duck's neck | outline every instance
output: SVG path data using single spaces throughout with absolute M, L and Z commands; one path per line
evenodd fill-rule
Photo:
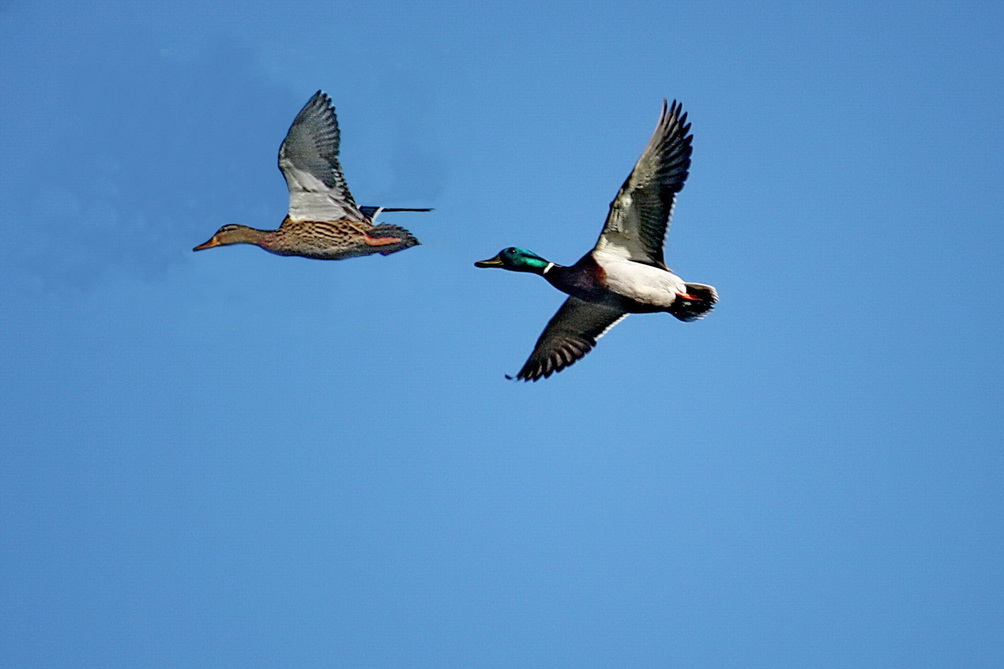
M 559 264 L 543 260 L 524 270 L 539 275 L 549 283 L 557 287 L 564 283 L 563 277 L 565 272 L 568 268 Z
M 538 257 L 523 257 L 517 266 L 508 268 L 518 271 L 537 274 L 546 277 L 547 273 L 558 266 L 554 263 Z
M 274 244 L 275 231 L 271 231 L 261 230 L 246 226 L 239 225 L 220 234 L 219 241 L 220 245 L 225 245 L 245 243 L 259 246 L 264 248 L 268 248 Z

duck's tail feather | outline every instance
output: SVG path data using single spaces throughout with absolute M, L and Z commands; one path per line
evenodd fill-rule
M 383 256 L 420 244 L 419 240 L 409 231 L 403 227 L 386 224 L 382 224 L 373 227 L 368 232 L 368 236 L 371 241 L 366 241 L 367 245 L 372 247 Z
M 399 208 L 389 207 L 367 206 L 358 207 L 363 214 L 372 221 L 381 213 L 386 212 L 428 212 L 434 210 L 430 208 Z
M 667 311 L 680 320 L 686 322 L 701 319 L 713 309 L 718 300 L 717 292 L 714 287 L 704 284 L 686 283 L 687 294 L 679 294 Z

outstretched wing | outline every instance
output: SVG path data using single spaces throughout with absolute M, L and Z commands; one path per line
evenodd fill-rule
M 338 159 L 340 135 L 335 112 L 329 97 L 321 91 L 317 91 L 301 110 L 293 122 L 279 150 L 278 164 L 286 180 L 290 195 L 289 216 L 293 221 L 333 221 L 346 219 L 363 222 L 366 218 L 355 203 L 346 183 Z
M 516 377 L 520 380 L 533 381 L 544 378 L 569 366 L 588 353 L 595 345 L 599 338 L 626 316 L 626 312 L 602 306 L 573 297 L 569 297 L 548 324 L 539 338 L 532 353 Z
M 692 139 L 686 113 L 682 113 L 682 106 L 675 101 L 668 108 L 664 99 L 660 119 L 652 136 L 638 161 L 611 204 L 609 214 L 594 250 L 615 254 L 630 260 L 665 269 L 663 246 L 675 202 L 676 194 L 683 188 L 691 161 Z

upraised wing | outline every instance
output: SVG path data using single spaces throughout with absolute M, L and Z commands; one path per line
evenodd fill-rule
M 333 221 L 346 219 L 363 222 L 367 220 L 356 204 L 347 186 L 338 160 L 340 135 L 335 112 L 329 97 L 319 90 L 305 105 L 294 120 L 280 148 L 278 163 L 287 183 L 290 197 L 289 216 L 293 221 Z
M 595 345 L 598 339 L 628 314 L 622 311 L 584 301 L 575 297 L 569 297 L 548 324 L 539 338 L 532 353 L 516 377 L 520 380 L 533 381 L 547 377 L 571 365 L 589 352 Z
M 691 161 L 692 139 L 686 113 L 682 113 L 682 106 L 675 101 L 668 107 L 664 99 L 660 119 L 652 136 L 638 161 L 611 204 L 607 220 L 594 250 L 618 255 L 630 260 L 666 269 L 663 253 L 663 245 L 674 207 L 676 194 L 683 188 Z

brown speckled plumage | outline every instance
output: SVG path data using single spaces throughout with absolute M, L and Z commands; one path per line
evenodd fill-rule
M 418 240 L 407 230 L 402 227 L 384 224 L 374 225 L 347 220 L 331 221 L 294 221 L 287 217 L 277 230 L 263 230 L 237 225 L 224 226 L 214 236 L 215 242 L 211 246 L 245 243 L 252 244 L 277 255 L 296 256 L 326 260 L 338 260 L 377 253 L 385 255 L 419 244 Z
M 398 226 L 374 223 L 381 211 L 430 211 L 430 209 L 386 208 L 357 205 L 348 189 L 338 161 L 340 135 L 334 110 L 327 95 L 319 90 L 298 114 L 279 150 L 279 165 L 289 188 L 290 199 L 289 212 L 277 230 L 264 230 L 233 224 L 224 225 L 206 242 L 193 249 L 197 251 L 218 246 L 245 243 L 258 246 L 274 254 L 329 260 L 336 260 L 378 253 L 386 255 L 420 244 L 408 230 Z

